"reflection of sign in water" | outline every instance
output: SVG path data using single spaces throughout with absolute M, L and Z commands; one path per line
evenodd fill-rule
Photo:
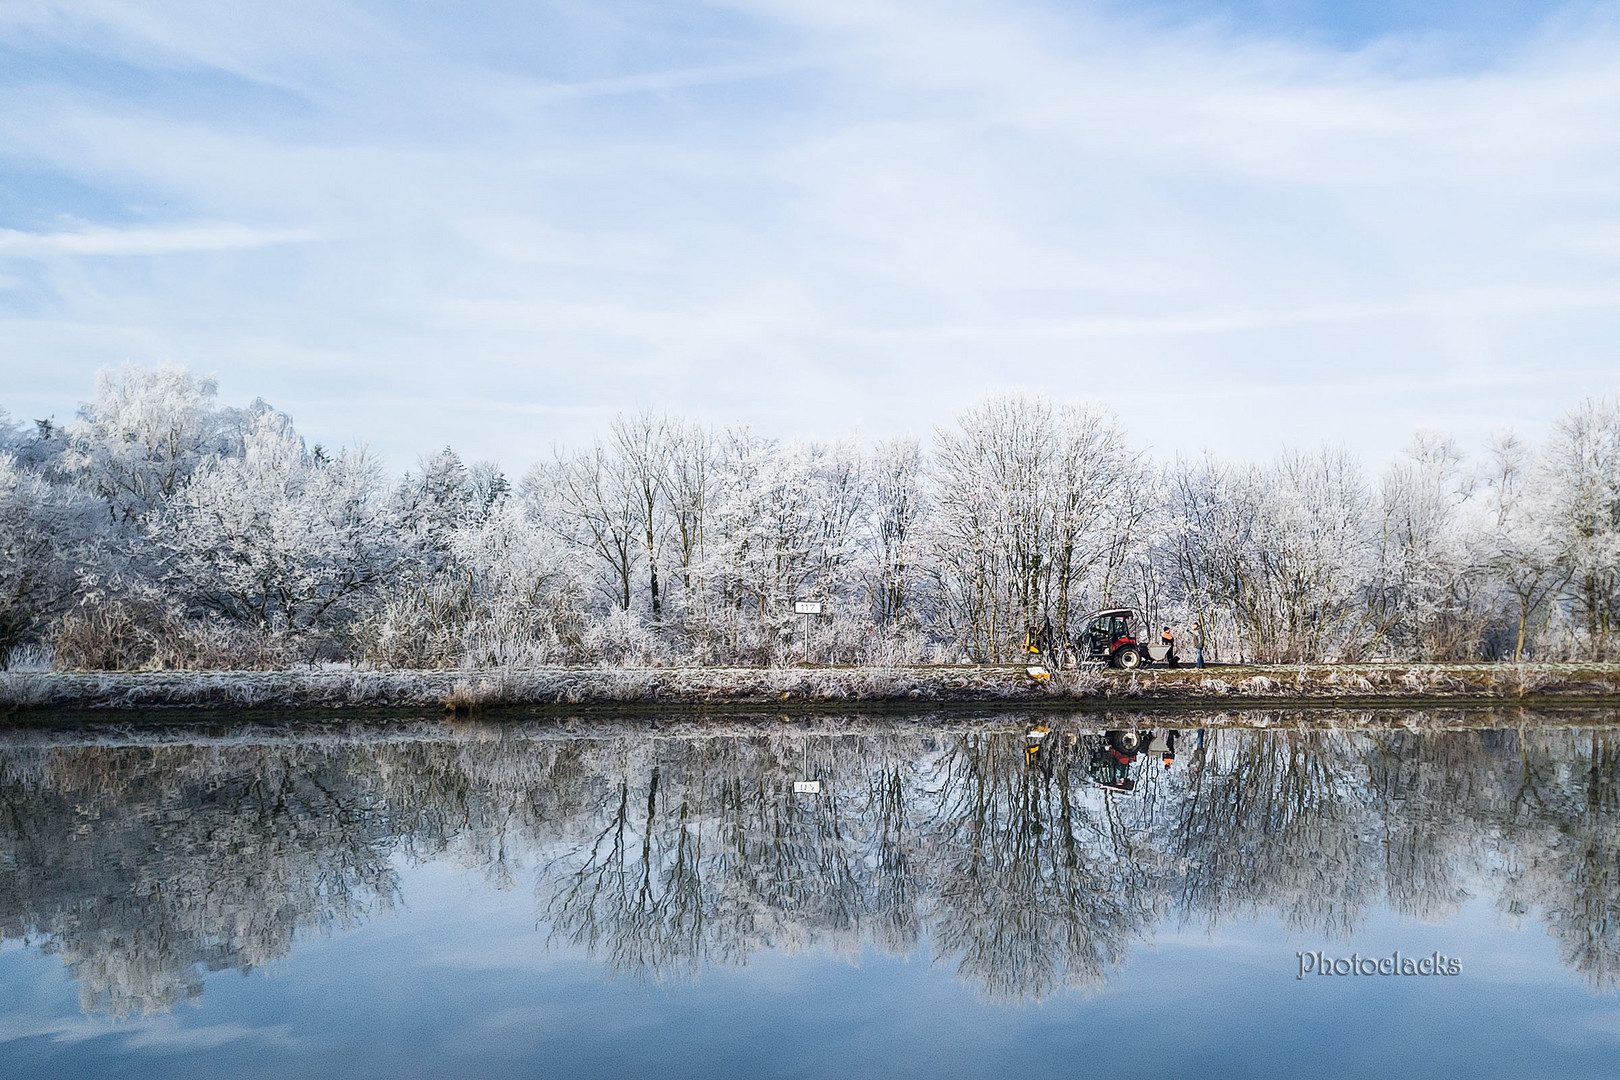
M 820 794 L 821 790 L 821 785 L 819 780 L 812 780 L 810 781 L 795 781 L 793 786 L 795 794 Z

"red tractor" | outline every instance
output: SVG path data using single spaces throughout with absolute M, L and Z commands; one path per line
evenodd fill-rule
M 1135 630 L 1137 616 L 1133 609 L 1120 607 L 1097 611 L 1087 619 L 1076 643 L 1080 660 L 1101 661 L 1129 671 L 1147 663 L 1166 663 L 1170 666 L 1177 666 L 1172 643 L 1147 644 L 1139 640 Z

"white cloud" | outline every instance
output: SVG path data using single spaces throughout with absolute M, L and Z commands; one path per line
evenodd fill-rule
M 180 360 L 220 374 L 227 394 L 266 394 L 328 443 L 364 434 L 400 457 L 448 442 L 518 467 L 556 441 L 582 440 L 611 408 L 653 404 L 784 432 L 927 430 L 984 392 L 1011 386 L 1108 400 L 1162 447 L 1249 453 L 1326 438 L 1383 454 L 1419 425 L 1449 424 L 1467 439 L 1509 420 L 1534 430 L 1579 395 L 1620 385 L 1611 345 L 1620 329 L 1620 48 L 1605 22 L 1567 19 L 1469 69 L 1435 67 L 1424 46 L 1390 39 L 1360 51 L 1029 4 L 823 2 L 697 8 L 678 21 L 641 7 L 487 9 L 459 24 L 367 6 L 233 15 L 187 5 L 85 6 L 0 32 L 74 56 L 79 71 L 106 57 L 195 87 L 163 96 L 136 78 L 125 93 L 79 76 L 0 86 L 0 128 L 13 164 L 107 193 L 110 210 L 73 209 L 75 230 L 7 222 L 0 257 L 47 263 L 41 274 L 13 273 L 0 316 L 9 343 L 0 365 L 53 364 L 51 379 L 8 391 L 15 414 L 65 413 L 64 370 L 82 395 L 100 362 Z M 164 255 L 219 251 L 206 267 Z M 1222 411 L 1202 407 L 1201 387 L 1225 394 Z

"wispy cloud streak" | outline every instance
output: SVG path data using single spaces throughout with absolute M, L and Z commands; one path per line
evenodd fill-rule
M 309 242 L 317 236 L 312 230 L 267 230 L 227 224 L 201 224 L 151 228 L 116 228 L 94 227 L 73 231 L 36 233 L 0 228 L 0 257 L 46 258 L 60 256 L 147 256 L 205 252 L 244 251 L 276 245 Z

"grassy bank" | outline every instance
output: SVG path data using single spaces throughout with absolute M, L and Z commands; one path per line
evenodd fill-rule
M 295 709 L 427 708 L 466 711 L 510 707 L 576 708 L 639 706 L 817 709 L 858 703 L 869 705 L 965 702 L 1041 705 L 1218 708 L 1301 705 L 1525 703 L 1549 701 L 1620 706 L 1620 665 L 1405 665 L 1386 664 L 1149 669 L 1128 673 L 1102 668 L 1056 673 L 1047 681 L 1036 680 L 1021 666 L 950 666 L 894 668 L 783 668 L 497 669 L 470 671 L 291 670 L 267 672 L 0 672 L 0 708 L 12 710 Z

